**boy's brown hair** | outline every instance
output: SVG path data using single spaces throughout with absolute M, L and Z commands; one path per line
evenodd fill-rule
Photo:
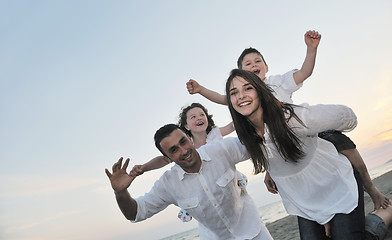
M 237 61 L 237 67 L 240 69 L 242 69 L 242 64 L 244 57 L 248 54 L 252 53 L 256 53 L 261 56 L 261 57 L 265 64 L 267 64 L 263 56 L 257 49 L 250 47 L 245 49 L 244 49 L 240 56 L 239 57 Z

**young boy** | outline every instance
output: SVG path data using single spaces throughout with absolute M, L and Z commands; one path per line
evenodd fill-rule
M 237 64 L 238 68 L 253 72 L 263 81 L 270 86 L 275 93 L 276 97 L 281 101 L 291 103 L 293 102 L 291 98 L 293 92 L 299 89 L 304 81 L 312 74 L 314 68 L 317 51 L 321 36 L 317 31 L 307 31 L 304 36 L 307 47 L 306 57 L 302 66 L 299 70 L 294 69 L 282 75 L 271 76 L 267 78 L 268 67 L 261 53 L 257 50 L 253 48 L 248 48 L 244 50 L 238 59 Z M 362 190 L 362 181 L 366 192 L 370 195 L 374 204 L 374 210 L 381 208 L 379 207 L 387 208 L 389 204 L 389 199 L 376 188 L 371 180 L 365 164 L 362 158 L 356 148 L 355 144 L 346 136 L 340 132 L 334 130 L 325 132 L 319 134 L 320 137 L 333 143 L 339 152 L 347 157 L 355 169 L 359 174 L 360 178 L 357 177 L 358 187 Z M 198 93 L 210 100 L 216 103 L 227 105 L 226 96 L 205 88 L 196 81 L 191 79 L 186 83 L 189 94 L 194 94 Z M 272 193 L 277 193 L 277 188 L 267 172 L 264 181 L 268 190 Z M 360 198 L 363 202 L 363 190 Z

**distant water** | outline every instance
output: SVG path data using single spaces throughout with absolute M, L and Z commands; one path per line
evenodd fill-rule
M 288 215 L 285 210 L 282 201 L 277 201 L 259 208 L 259 212 L 262 219 L 265 224 L 271 223 L 284 217 Z M 197 228 L 196 228 L 161 239 L 162 240 L 199 240 Z M 387 172 L 392 171 L 392 159 L 384 164 L 377 167 L 369 170 L 369 174 L 372 179 L 376 178 Z
M 369 170 L 369 174 L 372 179 L 376 178 L 392 170 L 392 160 L 389 161 L 375 168 Z
M 193 229 L 177 234 L 164 238 L 160 239 L 163 240 L 199 240 L 200 238 L 199 239 L 197 228 Z

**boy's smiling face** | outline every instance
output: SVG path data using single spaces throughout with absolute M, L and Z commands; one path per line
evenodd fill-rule
M 260 79 L 264 81 L 265 80 L 265 76 L 268 71 L 268 65 L 266 64 L 265 63 L 260 55 L 256 53 L 250 53 L 246 55 L 245 55 L 242 62 L 242 69 L 245 70 L 255 73 Z

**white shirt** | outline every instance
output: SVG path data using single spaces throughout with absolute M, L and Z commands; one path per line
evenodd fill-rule
M 202 160 L 201 170 L 197 173 L 187 173 L 180 167 L 176 163 L 170 170 L 165 172 L 161 178 L 156 182 L 150 192 L 136 199 L 138 207 L 135 222 L 143 220 L 150 217 L 166 208 L 168 205 L 173 204 L 184 209 L 208 230 L 205 234 L 201 230 L 200 235 L 200 239 L 254 239 L 258 235 L 260 236 L 256 239 L 272 239 L 264 224 L 261 220 L 256 205 L 249 195 L 241 196 L 237 184 L 235 164 L 248 159 L 249 157 L 245 147 L 239 142 L 238 138 L 226 138 L 219 141 L 214 141 L 201 147 L 197 150 Z M 214 233 L 214 238 L 210 235 Z
M 297 85 L 293 77 L 293 73 L 298 69 L 294 69 L 282 75 L 278 75 L 270 76 L 269 77 L 265 79 L 265 83 L 273 90 L 274 95 L 279 101 L 289 103 L 293 103 L 292 98 L 292 94 L 299 89 L 303 85 L 302 83 Z
M 358 205 L 358 193 L 356 181 L 353 174 L 353 169 L 346 157 L 338 153 L 332 144 L 322 139 L 317 137 L 317 133 L 328 129 L 345 130 L 350 130 L 354 129 L 357 123 L 356 117 L 354 113 L 350 108 L 340 105 L 320 105 L 310 106 L 305 104 L 294 108 L 295 112 L 304 123 L 306 128 L 299 124 L 293 117 L 289 122 L 294 131 L 303 143 L 306 156 L 297 163 L 286 162 L 280 155 L 271 141 L 267 131 L 265 135 L 268 155 L 269 155 L 269 172 L 276 184 L 287 212 L 292 215 L 296 215 L 311 220 L 316 221 L 320 224 L 324 224 L 330 221 L 336 213 L 349 213 Z
M 206 139 L 206 143 L 209 143 L 216 140 L 222 140 L 223 138 L 222 134 L 221 133 L 220 128 L 217 126 L 216 126 L 211 129 L 211 130 L 208 134 Z

